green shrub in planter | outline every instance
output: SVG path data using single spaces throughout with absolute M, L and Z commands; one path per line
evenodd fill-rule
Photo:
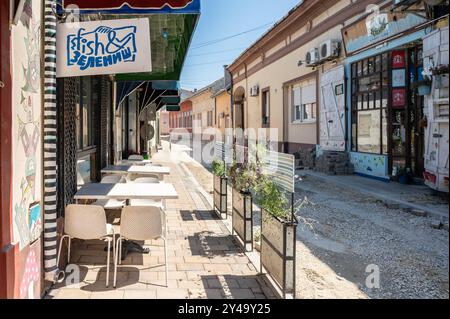
M 213 197 L 215 210 L 222 219 L 227 219 L 227 185 L 226 170 L 225 163 L 221 161 L 214 160 L 212 164 L 212 170 L 214 175 L 213 179 L 214 195 Z
M 253 197 L 251 191 L 254 187 L 257 179 L 257 168 L 255 164 L 237 164 L 235 161 L 230 167 L 228 173 L 233 190 L 232 197 L 232 215 L 233 235 L 237 234 L 246 251 L 253 251 Z
M 261 262 L 261 273 L 265 269 L 278 284 L 285 298 L 287 294 L 295 295 L 296 243 L 296 237 L 297 221 L 294 217 L 288 200 L 284 192 L 273 182 L 269 178 L 262 176 L 259 180 L 257 188 L 257 201 L 261 208 L 262 213 L 261 236 L 261 250 L 260 254 Z

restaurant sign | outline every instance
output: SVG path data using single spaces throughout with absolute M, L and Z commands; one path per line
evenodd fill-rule
M 343 28 L 342 33 L 346 52 L 348 55 L 353 54 L 370 46 L 378 44 L 402 33 L 410 32 L 415 29 L 415 27 L 422 25 L 428 21 L 425 18 L 412 12 L 391 12 L 384 10 L 382 10 L 376 6 L 370 10 L 368 9 L 369 14 L 365 17 Z M 410 10 L 423 10 L 423 5 L 413 5 Z
M 67 23 L 58 24 L 57 35 L 57 77 L 71 77 L 125 73 L 152 72 L 149 21 L 146 17 L 142 19 L 130 19 Z
M 79 9 L 81 13 L 101 12 L 104 13 L 114 13 L 118 14 L 123 13 L 170 13 L 172 12 L 190 14 L 195 14 L 200 12 L 200 0 L 122 0 L 60 0 L 60 9 L 64 10 Z

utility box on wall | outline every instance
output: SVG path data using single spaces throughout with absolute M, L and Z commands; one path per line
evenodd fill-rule
M 449 192 L 449 86 L 449 77 L 448 73 L 449 55 L 449 29 L 446 27 L 428 34 L 423 40 L 424 52 L 423 51 L 424 67 L 424 75 L 430 78 L 432 82 L 431 93 L 425 96 L 425 108 L 424 112 L 427 117 L 427 125 L 425 133 L 425 170 L 424 174 L 425 184 L 438 191 Z M 446 68 L 447 72 L 440 72 Z

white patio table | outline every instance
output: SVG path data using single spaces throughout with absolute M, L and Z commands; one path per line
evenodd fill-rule
M 102 174 L 119 174 L 129 176 L 132 174 L 141 175 L 145 176 L 146 175 L 156 175 L 160 177 L 160 180 L 163 175 L 170 175 L 170 168 L 162 166 L 149 166 L 127 165 L 118 165 L 116 166 L 110 165 L 101 170 Z
M 152 161 L 150 160 L 136 160 L 124 159 L 120 161 L 118 165 L 131 165 L 144 166 L 148 164 L 152 164 Z
M 86 184 L 81 187 L 74 196 L 75 201 L 82 200 L 116 199 L 119 200 L 146 199 L 159 200 L 174 199 L 178 199 L 178 194 L 172 184 L 168 183 L 159 183 L 155 184 L 151 183 L 126 183 L 110 184 L 93 183 L 89 184 Z
M 90 200 L 109 199 L 126 200 L 128 205 L 130 199 L 143 199 L 162 200 L 163 202 L 167 199 L 178 199 L 178 194 L 172 184 L 168 183 L 124 183 L 112 184 L 92 183 L 83 185 L 74 196 L 75 201 L 78 203 L 79 200 Z M 136 242 L 129 241 L 123 244 L 125 251 L 122 255 L 122 258 L 126 258 L 128 251 L 133 251 L 141 253 L 149 253 L 149 248 L 144 248 Z

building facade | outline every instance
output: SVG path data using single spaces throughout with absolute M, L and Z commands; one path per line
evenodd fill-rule
M 195 92 L 189 99 L 192 103 L 193 117 L 193 133 L 196 137 L 201 135 L 201 140 L 208 141 L 214 138 L 216 134 L 216 102 L 214 95 L 224 87 L 224 79 L 222 78 L 203 88 Z
M 342 47 L 341 27 L 349 20 L 364 14 L 367 6 L 374 1 L 360 1 L 353 3 L 349 1 L 303 1 L 227 68 L 233 76 L 234 126 L 242 128 L 269 128 L 278 130 L 272 141 L 279 150 L 292 153 L 302 149 L 310 149 L 320 145 L 330 149 L 345 151 L 345 102 L 343 61 L 345 57 Z M 338 91 L 328 89 L 332 86 L 339 87 Z M 324 52 L 319 51 L 323 48 Z
M 434 68 L 440 60 L 441 69 L 448 65 L 448 58 L 445 52 L 447 42 L 440 40 L 424 55 L 424 39 L 434 30 L 448 26 L 448 17 L 445 3 L 428 5 L 420 1 L 401 3 L 393 1 L 312 1 L 302 2 L 250 47 L 228 67 L 233 79 L 233 119 L 235 128 L 273 129 L 277 132 L 271 141 L 279 150 L 291 153 L 311 148 L 319 156 L 325 152 L 346 153 L 357 174 L 387 181 L 395 180 L 411 182 L 426 179 L 428 184 L 438 184 L 440 189 L 448 189 L 448 130 L 444 124 L 448 107 L 448 86 L 446 78 L 441 76 L 437 87 L 427 93 L 421 92 L 421 84 L 432 80 L 423 76 L 431 66 L 423 66 L 428 57 L 433 54 Z M 430 131 L 430 108 L 432 103 L 441 105 L 440 117 Z M 431 98 L 430 95 L 438 94 L 440 98 Z
M 424 64 L 424 38 L 436 27 L 435 23 L 442 15 L 443 8 L 439 6 L 425 7 L 424 3 L 419 1 L 405 5 L 396 5 L 389 1 L 385 1 L 379 5 L 379 12 L 355 20 L 344 27 L 342 31 L 346 53 L 347 94 L 346 98 L 349 111 L 347 115 L 348 125 L 348 142 L 351 160 L 355 167 L 355 173 L 384 180 L 398 180 L 402 182 L 409 182 L 404 179 L 424 179 L 427 144 L 436 144 L 426 140 L 426 129 L 429 119 L 425 98 L 432 92 L 422 92 L 420 87 L 424 80 L 424 73 L 427 68 Z M 422 15 L 417 15 L 412 12 L 422 12 Z M 448 66 L 448 50 L 446 61 Z M 448 144 L 448 132 L 446 140 Z
M 223 137 L 226 133 L 226 129 L 232 128 L 231 109 L 231 97 L 227 90 L 221 89 L 216 93 L 212 96 L 215 101 L 215 119 L 216 127 Z
M 129 39 L 146 36 L 153 47 L 151 58 L 151 73 L 125 73 L 143 69 L 139 65 L 118 59 L 116 66 L 121 62 L 125 69 L 110 72 L 100 69 L 104 57 L 91 57 L 87 65 L 76 64 L 72 65 L 80 76 L 60 72 L 69 64 L 57 64 L 69 56 L 56 50 L 57 37 L 73 17 L 57 22 L 64 15 L 64 2 L 53 0 L 20 1 L 6 0 L 0 2 L 0 110 L 2 120 L 0 124 L 0 194 L 0 298 L 19 298 L 24 299 L 41 298 L 44 292 L 44 280 L 55 283 L 65 266 L 63 261 L 58 265 L 56 259 L 59 242 L 63 232 L 65 206 L 73 202 L 73 196 L 80 185 L 101 180 L 101 171 L 107 164 L 116 163 L 132 153 L 147 153 L 159 143 L 160 123 L 160 110 L 164 107 L 175 110 L 179 106 L 180 96 L 178 82 L 186 54 L 200 11 L 200 0 L 189 1 L 177 8 L 164 5 L 162 9 L 149 2 L 147 10 L 130 0 L 119 9 L 99 8 L 93 13 L 82 9 L 77 17 L 80 24 L 87 20 L 97 33 L 97 26 L 112 23 L 119 24 L 134 15 L 134 24 L 144 21 L 141 34 L 128 34 Z M 107 11 L 110 17 L 104 21 L 99 13 Z M 72 0 L 71 4 L 84 5 L 83 1 Z M 145 46 L 134 43 L 137 51 Z M 60 40 L 70 40 L 61 36 Z M 160 36 L 165 31 L 166 37 Z
M 192 133 L 193 117 L 193 113 L 192 102 L 189 98 L 180 103 L 180 111 L 176 112 L 170 112 L 170 131 L 173 131 L 177 129 L 185 129 L 187 132 Z

